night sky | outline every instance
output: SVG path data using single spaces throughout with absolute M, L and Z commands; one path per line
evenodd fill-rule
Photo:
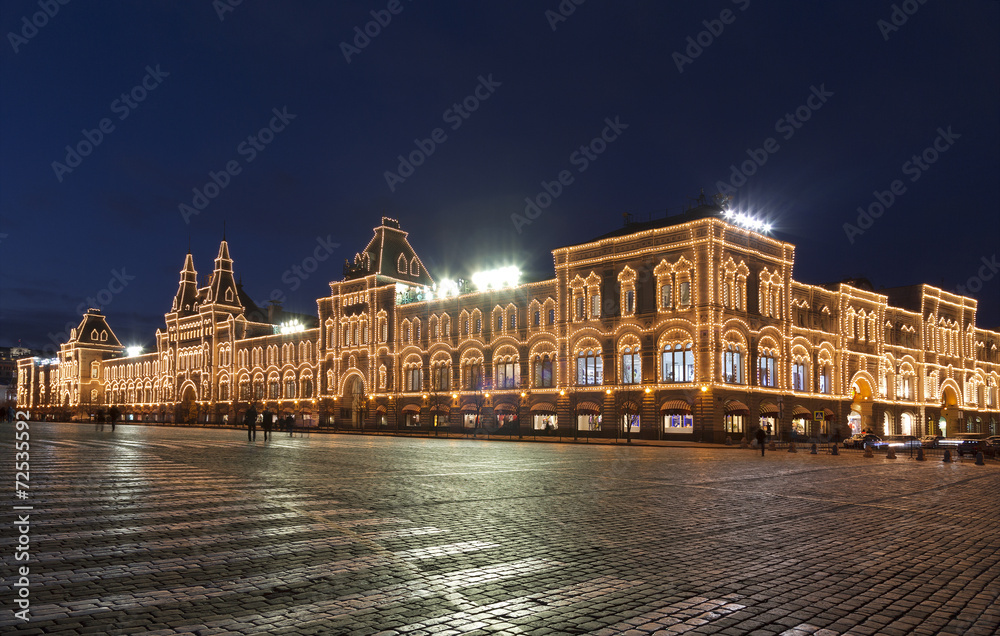
M 777 237 L 797 245 L 794 278 L 816 285 L 864 275 L 877 288 L 927 282 L 951 291 L 966 285 L 980 301 L 979 326 L 1000 329 L 1000 224 L 996 191 L 1000 143 L 1000 3 L 993 0 L 821 3 L 718 0 L 698 3 L 577 1 L 433 2 L 394 0 L 319 2 L 74 2 L 2 1 L 2 162 L 0 166 L 0 344 L 50 348 L 95 300 L 123 343 L 151 346 L 171 303 L 188 246 L 201 279 L 209 274 L 225 227 L 236 272 L 257 303 L 281 297 L 287 310 L 311 313 L 384 215 L 397 218 L 434 278 L 466 276 L 478 268 L 516 264 L 535 280 L 552 276 L 551 249 L 585 241 L 621 227 L 624 212 L 643 220 L 681 213 L 698 195 L 732 187 L 734 206 L 769 219 Z M 325 257 L 317 271 L 294 273 L 316 255 Z M 526 196 L 548 205 L 525 216 Z M 859 206 L 877 215 L 859 221 Z M 400 155 L 421 165 L 400 167 Z

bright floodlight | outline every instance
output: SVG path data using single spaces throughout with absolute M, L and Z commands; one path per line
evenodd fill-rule
M 126 347 L 127 357 L 134 357 L 142 354 L 143 348 L 140 344 Z
M 304 331 L 305 327 L 297 320 L 287 321 L 281 324 L 279 330 L 281 334 L 287 334 L 296 333 Z
M 472 275 L 472 280 L 476 287 L 481 290 L 491 289 L 500 289 L 506 287 L 513 287 L 517 286 L 520 274 L 520 270 L 515 266 L 508 266 L 506 267 L 478 272 Z

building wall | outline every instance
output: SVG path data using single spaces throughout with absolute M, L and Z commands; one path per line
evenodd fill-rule
M 554 251 L 553 279 L 435 299 L 412 300 L 423 289 L 358 257 L 345 280 L 330 282 L 330 295 L 317 300 L 317 328 L 278 334 L 270 324 L 248 321 L 240 310 L 207 302 L 194 310 L 175 310 L 165 315 L 165 328 L 157 332 L 157 351 L 135 357 L 71 342 L 64 345 L 59 364 L 20 361 L 18 402 L 35 410 L 76 409 L 81 412 L 115 404 L 136 419 L 179 421 L 236 421 L 250 402 L 297 416 L 299 423 L 395 427 L 439 425 L 525 432 L 543 425 L 564 433 L 721 441 L 750 435 L 759 426 L 770 426 L 774 435 L 845 436 L 856 430 L 917 434 L 966 431 L 997 432 L 1000 373 L 1000 334 L 975 326 L 976 301 L 925 285 L 917 287 L 907 308 L 889 305 L 889 295 L 847 283 L 822 287 L 793 280 L 794 246 L 711 217 L 644 229 Z

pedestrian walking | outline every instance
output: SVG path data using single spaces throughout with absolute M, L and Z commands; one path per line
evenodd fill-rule
M 117 406 L 112 406 L 110 410 L 109 415 L 112 433 L 115 431 L 116 423 L 118 419 L 121 415 L 121 413 Z
M 264 441 L 268 441 L 270 432 L 271 433 L 274 420 L 274 415 L 269 409 L 265 409 L 263 415 L 262 424 L 264 435 Z
M 245 415 L 245 423 L 247 427 L 248 435 L 248 441 L 255 441 L 256 431 L 257 412 L 254 406 L 251 404 Z
M 760 448 L 762 457 L 764 456 L 765 450 L 765 446 L 766 434 L 763 428 L 758 428 L 755 437 Z
M 285 422 L 284 422 L 290 437 L 294 436 L 293 435 L 294 423 L 294 418 L 292 415 L 288 415 L 285 419 Z

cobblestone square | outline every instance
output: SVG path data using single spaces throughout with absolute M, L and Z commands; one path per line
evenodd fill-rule
M 0 629 L 4 634 L 391 634 L 447 636 L 461 634 L 816 634 L 995 634 L 1000 626 L 1000 465 L 864 457 L 859 453 L 766 452 L 728 447 L 668 447 L 300 434 L 247 443 L 245 431 L 132 426 L 106 427 L 30 423 L 30 486 L 26 500 L 15 499 L 14 427 L 0 427 L 9 505 L 1 541 L 6 568 Z M 19 539 L 15 506 L 30 506 L 29 560 L 15 560 Z M 17 619 L 17 567 L 29 566 L 30 621 Z

